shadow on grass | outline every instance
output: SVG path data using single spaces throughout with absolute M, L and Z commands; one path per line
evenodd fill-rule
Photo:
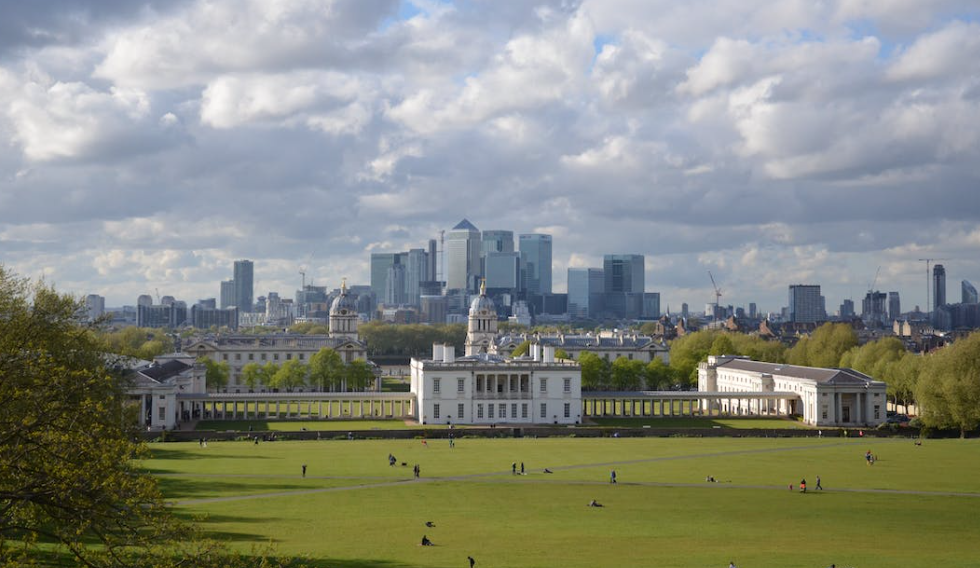
M 172 449 L 172 447 L 160 448 L 151 447 L 149 459 L 178 460 L 193 460 L 206 459 L 210 460 L 241 459 L 257 460 L 274 459 L 273 457 L 249 452 L 238 454 L 230 454 L 209 452 L 203 448 L 199 451 L 193 450 L 188 450 Z M 242 448 L 253 446 L 247 442 L 241 442 Z
M 795 420 L 786 418 L 744 417 L 632 417 L 612 418 L 590 417 L 590 423 L 583 427 L 595 426 L 602 427 L 637 428 L 648 426 L 654 428 L 677 429 L 710 429 L 714 428 L 737 429 L 757 428 L 786 429 L 804 428 L 806 426 Z
M 158 486 L 167 500 L 182 500 L 204 498 L 220 498 L 226 496 L 235 496 L 277 492 L 284 492 L 317 489 L 308 484 L 295 484 L 286 482 L 257 486 L 246 481 L 237 481 L 181 477 L 157 477 Z

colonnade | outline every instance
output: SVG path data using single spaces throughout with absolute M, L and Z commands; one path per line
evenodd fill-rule
M 799 399 L 795 393 L 775 393 L 755 394 L 735 393 L 688 393 L 670 392 L 660 393 L 647 391 L 632 393 L 582 393 L 582 415 L 590 417 L 685 417 L 708 416 L 749 416 L 753 415 L 776 416 L 787 416 L 792 414 L 796 408 L 792 401 Z
M 415 416 L 415 395 L 383 394 L 372 393 L 342 394 L 319 393 L 312 395 L 291 395 L 287 392 L 265 395 L 250 394 L 246 395 L 211 394 L 205 395 L 177 396 L 183 412 L 187 412 L 200 419 L 226 420 L 287 419 L 407 418 Z

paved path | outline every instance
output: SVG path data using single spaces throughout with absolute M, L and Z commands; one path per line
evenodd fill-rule
M 407 484 L 443 481 L 454 481 L 481 480 L 492 483 L 514 483 L 512 472 L 508 469 L 501 471 L 485 472 L 453 476 L 392 479 L 388 477 L 348 476 L 306 476 L 307 479 L 356 480 L 373 482 L 346 486 L 271 492 L 221 497 L 177 500 L 171 503 L 183 506 L 258 499 L 276 498 L 334 492 L 403 486 Z M 635 464 L 739 455 L 808 450 L 816 449 L 812 445 L 769 448 L 655 457 L 629 460 L 548 467 L 553 472 L 557 472 L 600 467 L 604 468 Z M 716 489 L 788 490 L 785 486 L 720 483 L 640 482 L 619 482 L 621 486 L 665 487 Z M 980 493 L 945 491 L 920 491 L 912 490 L 833 487 L 832 492 L 898 495 L 943 496 L 980 498 Z M 297 479 L 296 476 L 259 474 L 203 474 L 182 473 L 178 474 L 157 474 L 158 477 L 230 478 Z M 569 480 L 521 476 L 519 482 L 572 485 L 608 485 L 607 481 Z M 818 448 L 847 445 L 861 445 L 856 441 L 842 442 L 824 445 Z M 901 443 L 906 440 L 894 440 Z

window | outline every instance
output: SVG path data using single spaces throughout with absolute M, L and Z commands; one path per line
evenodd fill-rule
M 570 418 L 570 407 L 571 407 L 570 403 L 564 403 L 564 417 L 566 418 Z
M 498 417 L 501 418 L 506 418 L 506 405 L 504 404 L 500 404 L 498 410 Z
M 523 403 L 521 409 L 521 418 L 526 419 L 528 418 L 528 405 L 527 403 Z
M 540 381 L 540 392 L 547 392 L 547 379 L 545 378 L 541 378 Z
M 249 353 L 248 356 L 248 360 L 254 360 L 254 355 L 253 353 Z
M 440 404 L 434 404 L 433 407 L 433 415 L 435 419 L 439 419 L 440 417 Z
M 465 379 L 461 378 L 457 378 L 457 392 L 462 394 L 465 390 Z
M 827 418 L 828 420 L 828 406 L 823 404 L 822 409 L 822 419 L 826 420 Z
M 878 405 L 874 405 L 874 419 L 879 421 L 880 417 L 880 406 Z
M 511 407 L 511 418 L 517 418 L 517 404 L 512 402 Z
M 263 353 L 261 355 L 261 360 L 263 360 L 263 361 L 267 360 L 267 354 Z
M 441 381 L 439 378 L 435 378 L 434 380 L 433 378 L 433 392 L 438 393 L 442 392 L 441 391 Z
M 569 378 L 564 378 L 563 381 L 563 390 L 566 394 L 571 392 L 571 379 Z
M 166 419 L 166 407 L 162 406 L 161 406 L 159 407 L 158 408 L 158 419 L 162 421 Z
M 305 354 L 301 353 L 297 355 L 299 360 L 304 360 L 305 358 Z
M 235 356 L 235 360 L 241 360 L 241 355 L 240 353 L 236 353 Z
M 477 418 L 479 419 L 483 419 L 484 417 L 484 409 L 483 404 L 478 404 L 477 407 Z
M 631 360 L 633 359 L 633 354 L 631 353 L 629 354 L 628 355 L 628 359 Z
M 279 354 L 277 353 L 275 354 L 273 354 L 274 361 L 275 360 L 279 360 Z
M 547 418 L 547 404 L 545 403 L 541 403 L 540 406 L 540 418 Z
M 457 421 L 462 420 L 464 417 L 464 405 L 465 404 L 462 403 L 458 404 L 457 413 Z
M 222 356 L 223 360 L 227 361 L 228 359 L 228 354 L 223 354 Z
M 477 376 L 476 384 L 476 388 L 477 392 L 484 392 L 484 378 L 481 374 Z
M 495 405 L 491 403 L 492 404 L 488 404 L 488 417 L 491 419 L 495 418 L 494 417 Z
M 289 360 L 293 359 L 292 358 L 292 353 L 287 353 L 286 355 L 286 359 Z

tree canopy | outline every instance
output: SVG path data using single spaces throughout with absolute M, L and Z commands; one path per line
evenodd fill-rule
M 924 425 L 931 427 L 959 429 L 962 436 L 968 431 L 975 430 L 980 424 L 980 332 L 975 332 L 966 338 L 958 341 L 926 357 L 924 377 L 917 382 L 916 394 L 920 409 L 920 417 Z

